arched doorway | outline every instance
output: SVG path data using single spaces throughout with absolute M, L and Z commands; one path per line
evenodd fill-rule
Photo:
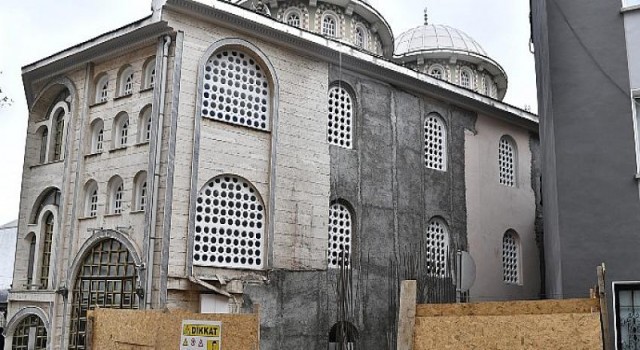
M 85 340 L 87 327 L 87 311 L 95 308 L 130 309 L 139 309 L 139 298 L 136 293 L 137 272 L 135 263 L 130 251 L 116 239 L 106 239 L 93 246 L 85 255 L 78 269 L 78 273 L 72 290 L 72 304 L 69 343 L 69 349 L 85 349 Z

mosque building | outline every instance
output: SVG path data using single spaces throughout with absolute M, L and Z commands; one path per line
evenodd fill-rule
M 394 348 L 398 285 L 402 279 L 418 279 L 419 301 L 429 303 L 540 298 L 542 246 L 538 117 L 502 102 L 507 90 L 507 73 L 470 35 L 449 26 L 425 24 L 396 36 L 381 13 L 364 0 L 257 1 L 153 0 L 150 16 L 23 67 L 23 78 L 29 109 L 15 267 L 7 317 L 5 349 L 86 349 L 87 311 L 95 307 L 129 309 L 184 309 L 195 312 L 250 312 L 260 304 L 262 349 L 335 349 L 337 329 L 346 329 L 355 349 Z M 469 252 L 476 265 L 475 282 L 469 291 L 455 291 L 457 252 Z M 353 298 L 343 298 L 346 277 Z

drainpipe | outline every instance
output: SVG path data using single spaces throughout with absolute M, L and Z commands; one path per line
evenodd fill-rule
M 160 84 L 160 94 L 158 118 L 158 122 L 156 131 L 155 158 L 152 176 L 154 177 L 152 195 L 152 201 L 150 217 L 149 246 L 147 260 L 148 264 L 147 268 L 146 295 L 145 297 L 146 309 L 151 309 L 152 301 L 152 291 L 156 230 L 156 222 L 158 203 L 159 181 L 160 175 L 159 170 L 162 146 L 163 126 L 165 111 L 165 99 L 167 79 L 169 47 L 172 41 L 170 35 L 164 36 L 164 44 L 162 58 L 162 69 L 161 67 L 162 76 Z

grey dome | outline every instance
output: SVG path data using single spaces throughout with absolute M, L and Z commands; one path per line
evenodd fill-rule
M 476 41 L 463 31 L 446 25 L 424 25 L 412 29 L 399 35 L 396 39 L 395 55 L 398 56 L 427 51 L 436 51 L 443 50 L 460 51 L 484 56 L 488 56 L 485 50 Z

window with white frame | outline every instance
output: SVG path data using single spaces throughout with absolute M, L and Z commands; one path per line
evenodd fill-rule
M 337 27 L 337 20 L 335 16 L 331 14 L 325 14 L 323 18 L 322 19 L 322 34 L 330 37 L 334 38 L 338 36 Z
M 613 282 L 615 324 L 616 348 L 620 350 L 633 349 L 640 349 L 640 283 L 636 282 Z
M 155 58 L 151 58 L 145 65 L 144 70 L 143 89 L 145 89 L 154 88 L 155 84 L 156 75 L 155 68 L 156 62 Z
M 499 180 L 500 184 L 511 187 L 515 187 L 516 183 L 517 166 L 516 165 L 517 156 L 515 142 L 508 136 L 504 136 L 500 139 L 498 156 L 499 174 Z
M 149 142 L 151 137 L 151 106 L 146 106 L 141 112 L 138 124 L 138 142 L 141 143 Z
M 86 196 L 85 201 L 85 217 L 92 218 L 97 216 L 98 204 L 98 187 L 96 181 L 89 181 L 85 187 L 86 188 L 85 192 Z
M 201 108 L 203 117 L 265 131 L 270 130 L 271 86 L 267 73 L 252 56 L 242 51 L 233 49 L 224 49 L 213 54 L 204 67 L 204 82 Z
M 104 75 L 97 81 L 96 86 L 96 95 L 95 102 L 98 103 L 102 103 L 107 101 L 109 96 L 108 91 L 109 93 L 109 79 L 107 75 Z
M 120 92 L 120 96 L 125 96 L 133 94 L 134 73 L 132 67 L 126 67 L 121 73 L 119 90 Z
M 438 66 L 434 66 L 436 67 L 432 67 L 429 71 L 429 75 L 430 75 L 435 78 L 439 79 L 443 79 L 444 74 L 443 71 L 442 67 Z
M 442 119 L 438 116 L 434 114 L 429 114 L 425 120 L 424 133 L 424 146 L 425 166 L 428 168 L 443 171 L 447 171 L 447 135 L 445 125 Z
M 121 214 L 125 208 L 123 206 L 124 202 L 124 189 L 123 182 L 121 178 L 115 175 L 109 182 L 109 199 L 108 206 L 110 214 Z
M 115 122 L 115 126 L 113 129 L 113 143 L 114 149 L 123 148 L 127 146 L 129 134 L 129 116 L 125 113 L 121 113 L 116 117 Z
M 101 153 L 104 149 L 104 124 L 101 119 L 97 119 L 92 123 L 91 130 L 91 138 L 90 153 L 92 154 Z
M 328 240 L 328 268 L 350 267 L 351 259 L 353 223 L 351 212 L 346 206 L 341 203 L 337 202 L 331 205 L 329 211 L 328 231 L 329 235 Z
M 32 314 L 27 316 L 19 322 L 10 338 L 12 342 L 11 346 L 11 350 L 43 350 L 47 349 L 47 329 L 42 319 L 38 315 Z
M 464 69 L 462 69 L 460 73 L 460 85 L 463 87 L 471 89 L 472 87 L 472 83 L 471 74 L 468 70 Z
M 208 181 L 199 192 L 196 202 L 195 215 L 195 228 L 193 252 L 193 259 L 194 265 L 201 266 L 222 267 L 248 269 L 262 269 L 265 265 L 264 256 L 266 247 L 265 208 L 259 193 L 251 183 L 244 179 L 233 175 L 223 175 Z
M 447 275 L 449 252 L 449 234 L 447 225 L 444 220 L 438 218 L 434 218 L 429 221 L 426 234 L 427 264 L 427 273 L 432 276 L 443 277 Z
M 519 238 L 516 232 L 509 230 L 504 234 L 502 242 L 502 255 L 503 277 L 504 282 L 508 284 L 520 284 L 520 243 Z
M 327 140 L 330 144 L 349 149 L 353 147 L 353 131 L 354 100 L 351 94 L 345 88 L 338 84 L 331 87 L 328 93 L 328 112 Z
M 301 27 L 301 17 L 299 12 L 295 11 L 290 11 L 286 16 L 286 23 L 291 26 L 296 27 Z
M 135 187 L 134 198 L 134 207 L 136 211 L 145 211 L 147 208 L 147 174 L 144 170 L 136 175 L 134 182 Z
M 360 26 L 357 26 L 355 30 L 355 45 L 360 48 L 365 48 L 366 38 L 365 30 Z

